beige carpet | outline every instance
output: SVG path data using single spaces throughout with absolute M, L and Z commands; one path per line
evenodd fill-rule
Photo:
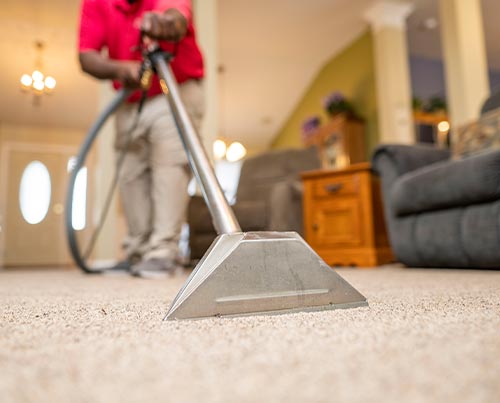
M 185 279 L 185 274 L 162 280 L 143 280 L 120 276 L 85 276 L 75 271 L 32 271 L 0 272 L 0 402 L 7 402 L 354 402 L 500 402 L 500 271 L 413 270 L 398 268 L 383 268 L 375 270 L 339 269 L 339 273 L 368 297 L 370 308 L 277 316 L 178 322 L 162 322 L 167 306 Z

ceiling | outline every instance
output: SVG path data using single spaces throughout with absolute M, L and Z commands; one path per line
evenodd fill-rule
M 439 25 L 435 29 L 429 30 L 422 29 L 423 21 L 430 17 L 434 17 L 439 24 L 439 12 L 437 0 L 417 0 L 415 9 L 408 19 L 408 43 L 411 54 L 433 59 L 441 59 L 442 51 Z M 500 42 L 498 39 L 500 36 L 500 26 L 498 23 L 498 17 L 500 14 L 500 1 L 496 0 L 481 0 L 487 56 L 490 69 L 500 71 Z
M 29 125 L 86 128 L 91 123 L 97 112 L 98 86 L 96 81 L 81 74 L 77 62 L 76 40 L 77 36 L 77 18 L 79 10 L 79 0 L 2 0 L 0 11 L 0 53 L 2 57 L 0 61 L 0 86 L 2 93 L 0 100 L 0 122 L 5 122 Z M 37 53 L 34 44 L 35 40 L 41 40 L 47 44 L 43 54 L 43 71 L 57 79 L 56 91 L 53 95 L 42 98 L 40 105 L 34 105 L 32 96 L 21 92 L 19 88 L 19 80 L 22 73 L 32 73 Z
M 373 2 L 369 0 L 317 0 L 311 1 L 295 0 L 219 0 L 219 63 L 225 68 L 220 77 L 219 98 L 220 117 L 219 123 L 222 134 L 252 146 L 267 145 L 272 139 L 272 135 L 279 130 L 319 70 L 331 57 L 349 44 L 367 28 L 362 16 L 364 9 Z
M 218 33 L 219 63 L 223 68 L 219 78 L 219 123 L 221 134 L 231 139 L 239 140 L 251 147 L 265 148 L 272 140 L 323 65 L 334 55 L 343 49 L 367 28 L 363 13 L 375 0 L 218 0 Z M 1 77 L 0 122 L 86 129 L 95 117 L 98 109 L 99 87 L 96 81 L 82 74 L 78 67 L 76 50 L 77 22 L 80 0 L 2 0 L 0 11 L 0 51 L 3 56 L 0 61 Z M 417 8 L 409 20 L 409 41 L 411 53 L 432 58 L 440 58 L 439 29 L 423 32 L 419 27 L 421 19 L 437 14 L 436 0 L 416 0 Z M 58 80 L 55 94 L 43 98 L 40 105 L 35 106 L 31 97 L 19 91 L 18 83 L 21 74 L 32 70 L 36 56 L 34 40 L 43 40 L 47 45 L 44 55 L 44 70 Z M 500 34 L 500 28 L 494 18 L 500 14 L 500 3 L 496 0 L 481 0 L 487 10 L 484 14 L 489 61 L 493 67 L 500 69 L 500 41 L 495 40 Z

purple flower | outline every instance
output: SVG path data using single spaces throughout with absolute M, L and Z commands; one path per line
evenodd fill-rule
M 339 104 L 345 101 L 346 97 L 340 92 L 336 91 L 323 98 L 323 105 L 324 109 L 328 110 L 332 104 Z
M 317 116 L 313 116 L 308 118 L 303 122 L 302 127 L 302 131 L 304 134 L 309 133 L 314 131 L 319 127 L 321 123 L 321 119 Z
M 314 135 L 321 124 L 321 120 L 319 116 L 311 116 L 304 121 L 301 128 L 302 128 L 302 141 L 306 141 Z
M 323 106 L 326 111 L 332 116 L 333 116 L 339 113 L 354 113 L 354 109 L 352 105 L 346 97 L 340 92 L 337 91 L 332 93 L 323 99 Z

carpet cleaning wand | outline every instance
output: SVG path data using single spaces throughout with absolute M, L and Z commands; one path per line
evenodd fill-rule
M 366 298 L 350 285 L 325 263 L 296 232 L 242 232 L 235 216 L 225 197 L 200 139 L 182 101 L 177 84 L 169 64 L 172 56 L 157 48 L 151 50 L 148 55 L 160 79 L 161 88 L 170 106 L 192 170 L 197 180 L 212 217 L 213 223 L 218 235 L 174 300 L 166 317 L 167 320 L 201 318 L 205 317 L 281 313 L 367 306 Z

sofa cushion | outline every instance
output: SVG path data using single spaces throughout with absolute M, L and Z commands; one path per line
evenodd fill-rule
M 441 162 L 404 174 L 395 182 L 390 195 L 390 201 L 396 215 L 400 216 L 448 208 L 465 206 L 492 201 L 500 199 L 500 150 L 493 150 L 485 153 L 460 160 Z
M 267 209 L 266 202 L 261 200 L 257 201 L 243 201 L 231 206 L 243 231 L 260 231 L 264 230 L 268 227 L 269 213 Z M 191 198 L 189 205 L 190 229 L 193 233 L 202 233 L 216 234 L 211 215 L 202 197 L 197 196 Z
M 276 150 L 268 152 L 249 158 L 243 162 L 240 175 L 240 179 L 237 192 L 237 202 L 251 200 L 268 200 L 271 189 L 275 184 L 286 180 L 290 178 L 298 177 L 298 172 L 319 168 L 321 164 L 316 147 L 311 147 L 307 149 L 294 149 Z
M 240 174 L 240 178 L 237 191 L 237 201 L 267 199 L 270 189 L 274 183 L 284 180 L 287 176 L 286 161 L 286 155 L 282 152 L 270 152 L 246 159 L 243 163 Z
M 267 209 L 267 203 L 262 200 L 258 200 L 254 201 L 241 201 L 232 206 L 237 219 L 243 231 L 264 231 L 268 226 L 268 221 L 269 213 Z

